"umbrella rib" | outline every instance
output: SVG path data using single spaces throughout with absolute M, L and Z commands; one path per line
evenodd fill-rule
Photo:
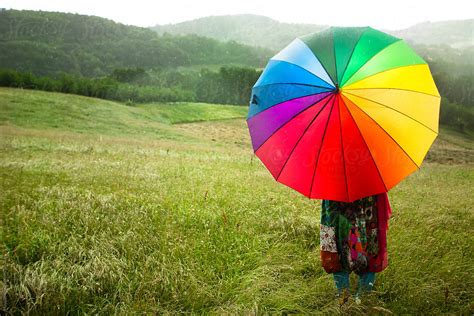
M 321 99 L 315 102 L 306 108 L 292 116 L 289 120 L 276 129 L 273 133 L 268 136 L 268 137 L 258 148 L 254 150 L 254 153 L 260 149 L 267 141 L 269 139 L 282 128 L 289 122 L 297 116 L 301 114 L 316 104 L 331 96 L 331 94 L 328 94 L 328 95 Z M 317 116 L 319 113 L 316 115 Z M 311 120 L 311 122 L 310 125 L 312 122 Z M 324 106 L 323 107 L 324 109 Z
M 286 63 L 291 64 L 300 68 L 306 71 L 312 75 L 316 77 L 322 81 L 333 87 L 335 87 L 333 83 L 330 83 L 320 77 L 314 73 L 303 67 L 299 65 L 292 62 L 287 61 L 282 59 L 272 59 L 274 58 L 270 59 L 270 60 L 286 62 Z M 320 61 L 318 59 L 318 62 L 322 65 Z M 328 77 L 330 78 L 329 75 Z
M 330 113 L 329 113 L 328 117 L 322 137 L 321 144 L 321 145 L 318 151 L 317 159 L 315 163 L 315 167 L 313 171 L 313 174 L 310 187 L 309 198 L 311 198 L 312 191 L 315 175 L 316 171 L 320 156 L 321 150 L 324 144 L 324 141 L 327 128 L 332 112 L 334 105 L 334 103 L 331 107 Z
M 381 127 L 379 123 L 369 115 L 362 109 L 359 106 L 358 108 L 372 121 L 389 137 L 393 140 L 395 144 L 399 147 L 418 169 L 420 169 L 420 166 L 414 162 L 412 158 L 398 142 L 382 127 Z M 350 110 L 349 111 L 350 113 Z
M 367 149 L 370 154 L 380 178 L 385 188 L 386 192 L 388 192 L 388 189 L 383 178 L 379 168 L 368 145 L 362 133 L 359 128 L 357 128 L 358 131 Z M 344 101 L 343 101 L 345 108 L 346 106 L 347 111 L 351 117 L 351 118 L 356 125 L 358 127 L 356 121 L 353 116 L 351 112 L 347 106 Z
M 390 88 L 376 87 L 370 88 L 358 88 L 344 89 L 342 90 L 346 93 L 350 93 L 346 91 L 357 90 L 371 90 L 375 89 L 380 90 L 391 90 L 406 91 L 423 94 L 425 95 L 441 98 L 439 95 L 430 94 L 425 92 L 407 89 L 395 88 Z
M 346 64 L 342 73 L 341 74 L 341 84 L 344 77 L 344 75 L 351 60 L 354 52 L 356 49 L 362 37 L 367 31 L 370 28 L 366 27 L 365 29 L 360 35 L 355 45 L 354 46 L 353 50 L 352 50 L 349 58 Z
M 285 84 L 294 85 L 299 85 L 303 86 L 316 87 L 326 89 L 330 91 L 334 90 L 334 89 L 329 87 L 316 85 L 308 84 L 304 83 L 286 82 L 277 82 L 273 83 L 270 83 L 262 85 L 255 86 L 251 89 L 265 87 L 273 85 Z
M 250 119 L 259 114 L 262 113 L 267 110 L 275 106 L 277 106 L 285 102 L 291 101 L 299 98 L 308 97 L 314 95 L 325 93 L 329 93 L 332 91 L 330 90 L 328 91 L 320 91 L 322 92 L 307 94 L 309 95 L 298 96 L 294 98 L 288 99 L 284 101 L 274 104 L 255 114 L 250 117 L 247 118 L 246 121 L 250 120 Z
M 339 116 L 340 132 L 340 138 L 342 157 L 344 171 L 344 175 L 346 191 L 347 200 L 351 200 L 350 199 L 348 188 L 348 184 L 346 167 L 344 154 L 344 150 L 343 139 L 342 131 L 341 114 L 340 103 L 339 101 L 338 103 Z M 340 97 L 338 98 L 340 102 Z
M 350 80 L 355 74 L 371 60 L 376 56 L 389 47 L 394 44 L 402 40 L 403 39 L 399 39 L 399 40 L 392 43 L 388 45 L 383 48 L 378 52 L 372 56 L 366 61 L 361 65 L 360 66 L 348 79 L 344 81 L 344 84 Z
M 276 182 L 277 181 L 280 176 L 287 163 L 291 157 L 294 151 L 298 144 L 309 128 L 322 111 L 325 109 L 330 100 L 332 100 L 333 96 L 331 96 L 320 110 L 314 117 L 305 129 L 302 134 L 299 138 L 295 144 L 292 149 L 276 178 Z
M 286 61 L 282 60 L 278 60 L 270 59 L 270 61 L 272 61 L 284 63 L 289 64 L 301 69 L 305 72 L 314 77 L 315 77 L 324 82 L 327 83 L 326 81 L 319 77 L 315 74 L 304 68 L 296 64 Z M 328 83 L 328 84 L 333 87 L 335 86 Z M 326 87 L 326 88 L 331 89 L 331 88 Z M 265 86 L 266 85 L 261 85 L 261 86 Z M 262 73 L 266 71 L 264 69 L 264 71 Z M 259 86 L 256 87 L 260 87 L 260 85 Z M 312 85 L 315 86 L 317 85 Z
M 334 37 L 334 29 L 332 32 L 333 50 L 334 59 L 335 73 L 335 77 L 336 83 L 338 86 L 339 81 L 338 80 L 337 61 L 336 49 L 336 45 Z
M 332 79 L 329 73 L 323 63 L 320 62 L 320 63 L 327 75 L 331 80 L 332 81 L 333 81 L 333 77 Z M 318 60 L 319 62 L 319 58 L 317 58 L 317 57 L 313 52 L 313 54 Z M 335 87 L 336 83 L 333 82 L 333 87 Z
M 392 110 L 405 116 L 409 118 L 423 126 L 434 133 L 438 135 L 438 132 L 435 131 L 431 128 L 427 126 L 423 123 L 412 117 L 402 112 L 384 104 L 364 97 L 347 92 L 345 93 L 364 99 L 369 101 L 380 105 Z
M 367 79 L 380 74 L 394 70 L 406 67 L 417 66 L 423 65 L 427 65 L 426 63 L 423 63 L 419 64 L 412 64 L 399 66 L 391 68 L 377 72 L 365 77 L 358 80 L 349 84 L 348 87 L 359 82 Z M 348 79 L 346 82 L 349 81 Z M 356 88 L 355 88 L 353 89 L 358 89 Z
M 335 88 L 336 83 L 334 82 L 325 66 L 314 52 L 310 49 L 315 58 L 316 58 L 321 65 L 324 70 L 326 73 L 328 77 L 332 82 L 332 84 Z M 302 42 L 306 45 L 306 44 L 303 40 Z

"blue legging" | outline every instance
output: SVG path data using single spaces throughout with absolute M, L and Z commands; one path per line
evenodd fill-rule
M 361 294 L 366 292 L 370 292 L 372 290 L 375 280 L 375 272 L 367 272 L 360 275 L 359 276 L 357 294 Z M 334 272 L 333 275 L 335 283 L 339 293 L 344 289 L 349 289 L 349 272 Z

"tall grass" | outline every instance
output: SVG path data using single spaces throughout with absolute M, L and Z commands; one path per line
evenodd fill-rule
M 321 267 L 319 257 L 319 201 L 310 200 L 275 182 L 259 161 L 253 158 L 244 119 L 171 125 L 167 122 L 154 122 L 155 131 L 139 135 L 131 129 L 115 134 L 116 123 L 104 121 L 101 128 L 96 129 L 80 118 L 70 118 L 74 124 L 53 126 L 45 119 L 29 127 L 23 118 L 12 118 L 16 99 L 24 110 L 35 110 L 35 98 L 48 98 L 53 105 L 64 96 L 23 92 L 20 96 L 0 102 L 0 111 L 10 124 L 0 126 L 0 187 L 2 265 L 3 310 L 9 313 L 53 314 L 112 313 L 210 313 L 225 314 L 282 313 L 402 313 L 423 314 L 444 313 L 467 314 L 473 312 L 473 229 L 474 224 L 472 186 L 474 178 L 472 141 L 444 130 L 423 167 L 390 192 L 394 215 L 390 222 L 388 240 L 390 266 L 377 276 L 376 289 L 357 306 L 352 300 L 341 308 L 335 298 L 334 283 Z M 126 120 L 136 119 L 135 126 L 150 124 L 147 118 L 135 116 L 133 109 L 115 104 Z

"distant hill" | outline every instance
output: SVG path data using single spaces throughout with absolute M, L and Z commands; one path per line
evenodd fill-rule
M 222 40 L 234 40 L 238 42 L 256 46 L 260 46 L 278 50 L 282 48 L 294 38 L 308 33 L 320 31 L 328 26 L 315 24 L 300 24 L 282 23 L 267 17 L 255 15 L 233 15 L 229 16 L 211 16 L 175 24 L 157 25 L 150 28 L 161 34 L 168 33 L 173 35 L 182 34 L 196 34 Z M 463 48 L 474 45 L 474 19 L 460 21 L 426 22 L 401 30 L 387 32 L 416 44 L 434 45 L 443 44 L 456 48 Z
M 195 35 L 174 36 L 170 35 L 160 36 L 149 29 L 120 24 L 104 18 L 74 14 L 34 11 L 1 10 L 0 15 L 0 68 L 10 68 L 21 71 L 30 71 L 36 74 L 45 75 L 64 72 L 87 76 L 98 76 L 110 73 L 114 68 L 137 67 L 147 69 L 185 66 L 231 64 L 259 67 L 263 66 L 272 53 L 267 49 L 251 47 L 234 42 L 223 42 Z
M 468 20 L 433 22 L 426 22 L 418 24 L 402 30 L 392 31 L 390 33 L 398 37 L 403 38 L 415 44 L 436 45 L 442 44 L 450 46 L 454 48 L 465 48 L 474 46 L 474 19 L 470 19 Z
M 197 34 L 201 36 L 205 36 L 224 41 L 232 40 L 250 45 L 264 47 L 276 50 L 280 49 L 290 42 L 297 36 L 319 31 L 327 27 L 323 25 L 305 24 L 295 24 L 279 22 L 267 17 L 256 15 L 244 14 L 241 15 L 211 16 L 175 24 L 161 25 L 157 25 L 150 28 L 161 34 L 167 33 L 175 35 L 192 34 Z

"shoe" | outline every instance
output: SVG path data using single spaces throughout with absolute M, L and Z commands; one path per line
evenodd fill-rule
M 348 302 L 350 295 L 349 289 L 344 289 L 343 291 L 337 294 L 338 299 L 341 306 Z

